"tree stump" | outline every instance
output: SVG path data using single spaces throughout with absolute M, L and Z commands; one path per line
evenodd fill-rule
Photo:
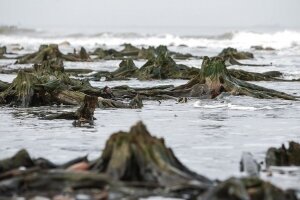
M 87 123 L 90 125 L 94 125 L 94 112 L 96 107 L 98 103 L 98 97 L 94 96 L 85 95 L 83 103 L 79 109 L 75 112 L 76 117 L 77 115 L 78 120 L 75 120 L 73 123 L 74 126 L 82 126 L 82 125 Z
M 131 128 L 130 133 L 122 132 L 114 133 L 107 142 L 104 150 L 100 159 L 99 159 L 92 165 L 91 169 L 100 173 L 105 173 L 114 180 L 120 180 L 130 182 L 138 182 L 151 183 L 160 186 L 170 187 L 175 186 L 190 186 L 191 182 L 200 187 L 206 188 L 211 185 L 211 181 L 205 177 L 197 174 L 193 172 L 183 165 L 176 157 L 171 149 L 166 147 L 163 139 L 159 139 L 150 135 L 145 126 L 141 121 Z
M 289 166 L 293 165 L 300 166 L 300 144 L 292 141 L 290 142 L 289 143 L 289 148 L 286 148 L 284 144 L 283 143 L 282 147 L 277 149 L 273 147 L 269 148 L 266 154 L 266 163 L 267 167 L 272 166 Z
M 203 95 L 207 95 L 211 98 L 215 98 L 217 96 L 222 92 L 227 92 L 233 95 L 243 95 L 250 96 L 256 98 L 265 98 L 263 99 L 279 98 L 289 100 L 297 100 L 297 98 L 291 95 L 285 93 L 255 85 L 238 79 L 232 76 L 225 66 L 225 62 L 224 58 L 220 57 L 215 57 L 211 58 L 207 57 L 203 57 L 203 62 L 201 68 L 201 72 L 196 77 L 192 79 L 186 84 L 177 87 L 172 90 L 175 94 L 175 92 L 186 92 L 183 90 L 188 90 L 192 91 L 195 85 L 200 84 L 201 87 L 198 88 L 200 94 L 202 89 L 204 91 Z
M 238 60 L 243 59 L 253 59 L 254 57 L 254 55 L 252 53 L 248 52 L 243 52 L 237 51 L 237 49 L 229 47 L 222 50 L 222 51 L 218 56 L 226 58 L 233 58 Z

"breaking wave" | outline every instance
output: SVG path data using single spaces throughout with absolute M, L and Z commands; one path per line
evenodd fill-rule
M 248 49 L 254 45 L 261 45 L 264 47 L 271 47 L 277 49 L 281 49 L 300 46 L 300 32 L 296 31 L 287 30 L 270 33 L 262 33 L 243 31 L 228 32 L 220 35 L 215 35 L 205 36 L 201 35 L 189 36 L 180 36 L 172 34 L 144 34 L 128 32 L 129 33 L 115 33 L 107 32 L 91 34 L 55 34 L 44 31 L 41 31 L 32 29 L 20 28 L 12 26 L 0 26 L 0 44 L 7 44 L 18 43 L 25 46 L 28 45 L 33 45 L 38 46 L 43 43 L 60 43 L 66 41 L 70 42 L 74 46 L 91 46 L 91 47 L 104 44 L 108 46 L 118 46 L 125 43 L 130 43 L 134 45 L 149 45 L 156 46 L 160 45 L 175 46 L 201 47 L 214 48 L 224 48 L 230 46 L 242 49 Z

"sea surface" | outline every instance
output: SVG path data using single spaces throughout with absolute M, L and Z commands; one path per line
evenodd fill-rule
M 144 108 L 135 110 L 125 109 L 95 109 L 96 124 L 94 128 L 74 128 L 71 121 L 63 120 L 48 121 L 39 119 L 33 112 L 50 111 L 65 111 L 76 110 L 76 107 L 59 106 L 55 107 L 14 108 L 0 107 L 0 159 L 11 156 L 22 148 L 26 148 L 33 157 L 46 157 L 54 162 L 61 163 L 79 156 L 87 155 L 92 159 L 100 156 L 106 141 L 112 133 L 121 130 L 127 130 L 138 121 L 142 120 L 153 135 L 165 138 L 166 144 L 173 149 L 177 157 L 188 167 L 195 171 L 212 179 L 218 179 L 222 180 L 232 176 L 244 176 L 239 170 L 239 163 L 242 152 L 247 151 L 252 153 L 257 161 L 264 163 L 265 153 L 269 147 L 278 147 L 292 140 L 300 143 L 300 102 L 275 99 L 262 100 L 249 97 L 240 97 L 232 96 L 217 100 L 190 99 L 184 104 L 178 104 L 175 100 L 155 101 L 144 101 Z M 291 29 L 267 30 L 248 30 L 244 29 L 236 30 L 215 31 L 211 34 L 201 31 L 192 31 L 191 33 L 177 34 L 175 30 L 170 33 L 149 33 L 145 31 L 131 32 L 88 32 L 82 33 L 78 32 L 39 30 L 28 29 L 13 27 L 0 27 L 0 46 L 7 45 L 10 59 L 0 60 L 0 68 L 9 69 L 32 67 L 30 64 L 22 65 L 14 65 L 16 56 L 36 51 L 40 44 L 51 43 L 57 43 L 62 53 L 73 52 L 73 48 L 79 48 L 83 45 L 89 52 L 98 47 L 122 49 L 122 44 L 130 43 L 139 47 L 167 45 L 170 50 L 185 53 L 190 53 L 197 56 L 215 56 L 224 48 L 229 46 L 254 53 L 255 59 L 240 61 L 244 63 L 265 64 L 273 63 L 270 67 L 233 66 L 229 67 L 255 72 L 263 72 L 275 70 L 283 73 L 282 78 L 288 80 L 300 78 L 300 31 Z M 273 168 L 273 176 L 268 176 L 264 173 L 260 174 L 263 178 L 272 182 L 279 187 L 300 189 L 300 168 L 291 167 L 289 168 Z M 92 80 L 91 84 L 97 87 L 127 85 L 134 87 L 144 87 L 160 85 L 181 85 L 188 81 L 183 80 L 141 81 L 132 79 L 128 81 L 96 82 Z M 121 60 L 106 61 L 101 60 L 94 62 L 65 62 L 65 68 L 86 68 L 94 70 L 105 70 L 114 71 L 118 66 Z M 300 82 L 252 82 L 255 84 L 300 96 Z M 200 59 L 176 60 L 176 62 L 199 68 L 202 62 L 201 58 Z M 275 48 L 273 51 L 258 51 L 250 47 L 254 45 L 259 45 Z M 0 80 L 10 82 L 15 78 L 16 74 L 0 74 Z M 144 64 L 146 60 L 138 60 L 134 63 L 139 67 Z

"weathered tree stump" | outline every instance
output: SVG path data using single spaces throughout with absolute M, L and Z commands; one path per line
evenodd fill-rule
M 81 48 L 79 52 L 79 58 L 83 61 L 91 61 L 91 59 L 88 53 L 87 52 L 84 47 L 81 47 Z
M 104 173 L 111 177 L 114 180 L 146 182 L 163 186 L 189 185 L 193 180 L 196 185 L 206 187 L 212 184 L 210 180 L 191 171 L 178 160 L 171 149 L 166 147 L 163 139 L 159 139 L 150 135 L 145 126 L 141 121 L 138 124 L 132 127 L 129 133 L 123 132 L 119 132 L 112 135 L 108 141 L 100 159 L 95 162 L 92 166 L 91 169 L 100 173 Z
M 267 99 L 274 98 L 279 98 L 289 100 L 296 100 L 296 97 L 285 93 L 255 85 L 250 83 L 245 82 L 234 77 L 230 73 L 227 69 L 225 65 L 225 60 L 221 57 L 215 57 L 211 58 L 207 57 L 204 57 L 202 65 L 200 74 L 196 77 L 190 80 L 187 84 L 179 86 L 173 89 L 174 92 L 186 92 L 186 90 L 193 92 L 193 90 L 197 90 L 199 94 L 207 95 L 213 98 L 217 96 L 222 92 L 227 92 L 233 95 L 244 95 L 253 97 L 258 98 L 263 98 Z
M 273 147 L 269 148 L 266 154 L 266 163 L 267 167 L 272 166 L 289 166 L 293 165 L 300 166 L 300 144 L 292 141 L 290 143 L 289 141 L 289 146 L 287 149 L 284 144 L 279 148 L 277 149 Z
M 78 119 L 73 122 L 73 125 L 76 126 L 82 126 L 82 125 L 87 123 L 90 125 L 94 125 L 94 112 L 96 107 L 98 103 L 98 97 L 94 96 L 85 95 L 83 103 L 80 108 L 76 111 L 75 115 L 76 115 Z
M 197 74 L 199 73 L 199 69 L 195 68 L 190 68 L 184 65 L 178 65 L 170 56 L 168 51 L 166 47 L 162 46 L 156 50 L 157 55 L 149 60 L 138 70 L 137 74 L 137 78 L 141 80 L 158 79 L 189 79 L 193 77 Z
M 41 45 L 38 51 L 34 53 L 25 55 L 18 58 L 17 63 L 21 64 L 30 63 L 34 63 L 38 64 L 43 62 L 44 61 L 54 59 L 60 59 L 68 61 L 82 61 L 81 57 L 80 59 L 81 53 L 79 56 L 75 55 L 65 55 L 59 51 L 58 45 L 54 44 L 49 44 L 51 45 Z M 82 56 L 84 57 L 87 55 L 84 55 L 83 56 L 84 52 L 82 52 Z
M 254 57 L 254 55 L 252 53 L 248 52 L 241 52 L 237 51 L 237 49 L 229 47 L 224 49 L 221 52 L 218 56 L 226 58 L 233 58 L 238 60 L 243 59 L 253 59 Z
M 34 165 L 34 164 L 27 151 L 23 149 L 23 150 L 18 151 L 15 155 L 10 158 L 6 159 L 0 161 L 0 174 L 6 172 L 10 170 L 16 169 L 20 167 L 33 167 Z
M 43 102 L 43 94 L 36 90 L 36 85 L 41 83 L 39 79 L 31 73 L 27 73 L 22 70 L 21 69 L 18 73 L 17 77 L 13 80 L 12 84 L 4 91 L 0 94 L 2 101 L 4 101 L 0 103 L 12 102 L 23 107 L 33 106 L 34 105 L 38 105 L 42 100 Z

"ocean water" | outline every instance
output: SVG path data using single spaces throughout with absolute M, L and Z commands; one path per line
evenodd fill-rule
M 264 100 L 247 97 L 227 97 L 219 100 L 210 100 L 190 99 L 184 104 L 179 104 L 173 100 L 167 100 L 160 103 L 156 101 L 145 101 L 142 109 L 133 110 L 125 109 L 97 109 L 95 113 L 97 120 L 94 128 L 74 128 L 69 120 L 56 120 L 50 121 L 40 120 L 31 112 L 51 111 L 56 112 L 73 110 L 77 107 L 66 107 L 12 108 L 0 107 L 0 159 L 13 155 L 19 149 L 26 148 L 33 157 L 45 157 L 55 162 L 61 163 L 78 156 L 87 155 L 92 159 L 101 155 L 105 142 L 113 132 L 121 130 L 129 130 L 130 126 L 141 120 L 145 123 L 151 133 L 156 136 L 165 138 L 166 144 L 173 149 L 180 161 L 193 170 L 212 179 L 225 179 L 232 176 L 243 176 L 239 171 L 239 162 L 242 152 L 250 151 L 259 162 L 264 161 L 266 151 L 270 146 L 277 147 L 292 140 L 300 143 L 300 101 L 270 100 Z M 2 27 L 0 31 L 0 46 L 6 45 L 12 59 L 0 60 L 0 68 L 14 69 L 31 67 L 31 65 L 16 65 L 14 57 L 37 50 L 40 44 L 49 43 L 57 43 L 63 52 L 72 52 L 74 48 L 85 47 L 89 52 L 98 47 L 122 49 L 122 44 L 130 43 L 139 47 L 153 45 L 167 45 L 170 50 L 201 56 L 215 56 L 224 48 L 229 46 L 254 53 L 255 59 L 240 61 L 244 63 L 264 64 L 273 63 L 270 67 L 233 66 L 229 67 L 256 72 L 264 72 L 274 70 L 283 72 L 283 79 L 300 79 L 300 32 L 296 30 L 238 30 L 212 31 L 212 34 L 195 31 L 191 34 L 183 33 L 177 34 L 174 30 L 169 33 L 149 33 L 145 31 L 129 32 L 105 32 L 71 33 L 61 30 L 56 32 L 37 30 Z M 269 177 L 262 173 L 262 177 L 283 188 L 295 188 L 300 190 L 300 168 L 291 168 L 273 169 L 273 176 Z M 133 79 L 127 81 L 97 82 L 90 83 L 97 87 L 127 85 L 134 87 L 144 87 L 170 84 L 179 85 L 187 82 L 184 80 L 141 81 Z M 118 66 L 121 60 L 107 61 L 100 60 L 95 62 L 65 62 L 65 68 L 88 68 L 94 70 L 105 70 L 114 71 Z M 252 82 L 259 85 L 300 96 L 300 82 Z M 202 59 L 190 59 L 188 60 L 177 60 L 177 62 L 193 67 L 200 67 Z M 258 51 L 250 48 L 254 45 L 260 45 L 274 48 L 274 51 Z M 15 78 L 15 74 L 0 74 L 0 80 L 11 82 Z M 138 67 L 143 66 L 144 60 L 135 61 Z M 284 173 L 279 173 L 281 169 Z

